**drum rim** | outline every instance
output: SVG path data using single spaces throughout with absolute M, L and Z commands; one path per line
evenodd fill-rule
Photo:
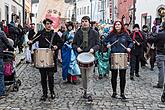
M 95 61 L 95 58 L 93 54 L 86 52 L 82 52 L 84 53 L 80 53 L 77 57 L 78 62 L 85 64 L 87 64 L 91 63 Z M 91 61 L 87 60 L 89 61 L 82 61 L 80 60 L 80 56 L 85 55 L 85 54 L 90 55 L 92 60 Z
M 127 53 L 110 53 L 113 54 L 129 54 Z

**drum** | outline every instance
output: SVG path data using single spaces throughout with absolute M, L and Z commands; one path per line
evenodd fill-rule
M 111 56 L 111 69 L 127 69 L 128 67 L 128 54 L 126 53 L 112 53 Z
M 54 53 L 51 49 L 47 48 L 39 48 L 35 50 L 34 53 L 34 66 L 37 68 L 50 68 L 54 67 L 54 60 L 53 56 L 54 58 Z
M 77 58 L 79 67 L 82 68 L 86 69 L 91 68 L 94 64 L 95 59 L 94 55 L 90 53 L 85 52 L 80 54 L 79 54 Z

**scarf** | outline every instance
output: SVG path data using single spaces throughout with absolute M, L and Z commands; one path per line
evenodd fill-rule
M 133 38 L 132 38 L 134 41 L 136 37 L 136 33 L 139 34 L 139 35 L 143 41 L 143 37 L 141 33 L 139 32 L 134 32 L 133 34 Z
M 83 28 L 81 29 L 83 33 L 83 48 L 87 48 L 88 46 L 88 34 L 89 28 L 85 29 Z

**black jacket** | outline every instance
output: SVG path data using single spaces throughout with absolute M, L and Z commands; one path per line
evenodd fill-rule
M 154 41 L 156 45 L 156 50 L 158 55 L 165 55 L 165 30 L 163 30 L 163 31 L 158 33 L 157 35 L 158 36 L 154 38 Z
M 140 35 L 136 33 L 136 35 L 135 40 L 139 43 L 141 44 L 138 46 L 137 43 L 135 43 L 131 51 L 131 54 L 134 55 L 142 55 L 144 51 L 144 49 L 146 46 L 146 38 L 143 32 L 140 31 L 140 32 L 142 36 L 142 37 L 141 39 Z M 133 39 L 133 34 L 135 33 L 131 33 L 130 37 Z
M 83 33 L 81 29 L 82 28 L 78 29 L 76 33 L 75 32 L 75 36 L 73 42 L 73 47 L 77 52 L 77 48 L 79 47 L 84 51 L 82 52 L 87 52 L 92 48 L 93 48 L 95 52 L 99 49 L 99 37 L 97 36 L 99 36 L 97 32 L 91 28 L 89 29 L 88 34 L 88 47 L 87 48 L 83 48 L 82 46 L 83 42 Z

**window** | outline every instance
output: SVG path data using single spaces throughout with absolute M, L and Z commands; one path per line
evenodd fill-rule
M 84 14 L 86 14 L 86 7 L 84 7 Z
M 80 10 L 80 16 L 82 14 L 81 11 L 81 7 Z
M 87 8 L 87 14 L 89 14 L 89 5 Z

